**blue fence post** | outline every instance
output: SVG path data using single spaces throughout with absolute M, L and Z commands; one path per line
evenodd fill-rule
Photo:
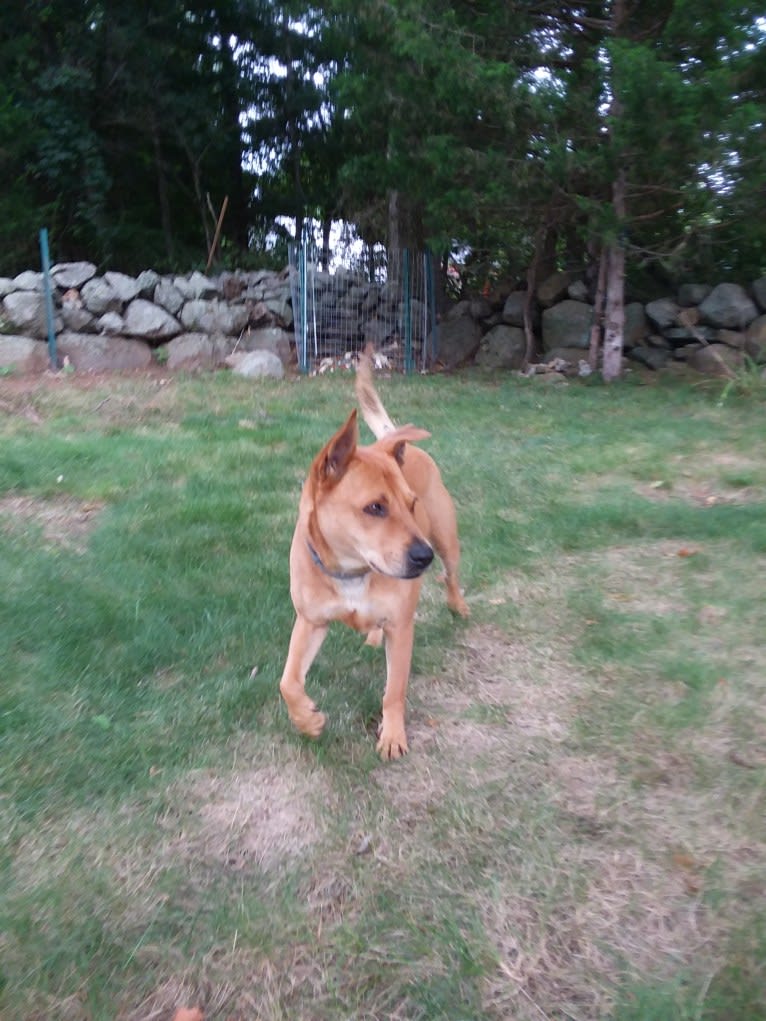
M 429 248 L 424 252 L 425 268 L 425 287 L 427 298 L 429 319 L 431 327 L 430 340 L 430 357 L 433 364 L 436 360 L 438 349 L 438 327 L 436 307 L 436 287 L 433 254 Z M 424 338 L 424 347 L 428 339 Z
M 307 341 L 307 308 L 306 285 L 307 281 L 306 262 L 306 251 L 305 242 L 302 237 L 298 242 L 299 301 L 300 347 L 298 353 L 299 369 L 303 372 L 308 372 Z
M 404 249 L 402 255 L 403 296 L 404 312 L 405 372 L 410 375 L 413 370 L 412 339 L 412 315 L 411 284 L 410 253 L 408 249 Z
M 49 361 L 51 370 L 57 371 L 59 367 L 57 354 L 51 278 L 50 273 L 50 260 L 48 236 L 47 228 L 42 228 L 39 233 L 39 239 L 42 267 L 46 315 Z

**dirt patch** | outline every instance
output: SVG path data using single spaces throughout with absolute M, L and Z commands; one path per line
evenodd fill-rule
M 448 690 L 434 692 L 434 702 L 445 716 L 444 725 L 438 728 L 438 735 L 452 732 L 446 743 L 461 742 L 470 755 L 471 743 L 466 732 L 483 733 L 491 743 L 493 733 L 502 725 L 504 738 L 514 731 L 524 739 L 538 738 L 554 742 L 563 741 L 572 717 L 572 697 L 578 683 L 573 665 L 562 658 L 554 636 L 532 635 L 517 640 L 509 637 L 492 624 L 473 627 L 447 657 Z M 482 739 L 478 739 L 474 751 L 481 751 Z M 448 725 L 460 721 L 459 728 Z
M 26 525 L 30 523 L 41 528 L 44 539 L 49 545 L 65 547 L 81 553 L 85 551 L 88 537 L 95 527 L 104 505 L 99 502 L 83 502 L 64 497 L 47 500 L 19 495 L 7 495 L 0 498 L 0 529 L 10 531 L 19 523 Z
M 331 789 L 318 771 L 307 768 L 305 764 L 280 763 L 227 774 L 206 772 L 192 774 L 184 784 L 171 792 L 173 807 L 160 825 L 167 832 L 166 857 L 192 858 L 214 868 L 229 870 L 277 870 L 282 862 L 290 863 L 303 852 L 319 841 L 325 830 L 325 816 L 331 812 Z M 188 806 L 183 814 L 179 814 L 179 806 Z
M 169 379 L 172 374 L 164 367 L 159 364 L 136 372 L 79 372 L 63 371 L 57 372 L 47 371 L 39 374 L 9 375 L 0 379 L 0 410 L 11 410 L 6 405 L 13 399 L 65 388 L 72 390 L 88 391 L 121 382 L 132 383 L 139 381 Z
M 655 502 L 668 502 L 675 500 L 701 507 L 711 507 L 725 505 L 744 505 L 762 500 L 762 494 L 755 486 L 744 486 L 733 488 L 725 487 L 717 483 L 686 480 L 679 480 L 669 484 L 662 482 L 649 483 L 636 486 L 635 491 L 645 499 Z

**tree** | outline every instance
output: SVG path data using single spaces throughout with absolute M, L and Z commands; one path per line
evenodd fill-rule
M 249 226 L 249 185 L 242 167 L 240 78 L 230 32 L 243 12 L 234 0 L 209 4 L 161 0 L 136 6 L 105 0 L 57 0 L 45 5 L 9 0 L 0 32 L 0 56 L 4 69 L 4 101 L 0 106 L 0 136 L 13 138 L 0 154 L 7 175 L 23 202 L 16 215 L 15 241 L 2 255 L 7 264 L 18 267 L 21 253 L 30 249 L 26 235 L 31 224 L 44 217 L 58 258 L 86 257 L 127 269 L 204 259 L 208 192 L 218 205 L 229 194 L 231 243 L 246 246 Z

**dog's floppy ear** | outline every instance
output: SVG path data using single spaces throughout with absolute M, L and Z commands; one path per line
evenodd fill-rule
M 357 412 L 353 410 L 342 428 L 328 442 L 317 457 L 314 463 L 315 471 L 322 481 L 336 482 L 340 480 L 345 473 L 358 444 L 358 435 Z
M 409 424 L 397 428 L 378 441 L 375 445 L 393 456 L 401 467 L 404 461 L 406 444 L 430 437 L 430 432 Z

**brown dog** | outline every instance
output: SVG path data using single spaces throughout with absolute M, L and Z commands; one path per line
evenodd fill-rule
M 377 750 L 384 759 L 398 758 L 408 752 L 404 716 L 414 634 L 414 618 L 424 572 L 432 561 L 434 548 L 444 563 L 449 608 L 464 617 L 469 613 L 458 584 L 459 545 L 454 504 L 431 457 L 409 444 L 431 434 L 408 424 L 396 429 L 387 414 L 373 385 L 369 356 L 364 355 L 358 367 L 356 389 L 364 417 L 377 439 L 371 446 L 359 447 L 356 410 L 316 456 L 304 485 L 290 555 L 291 596 L 297 614 L 280 687 L 292 722 L 304 734 L 318 738 L 326 719 L 305 692 L 305 676 L 321 646 L 331 621 L 338 620 L 368 634 L 368 644 L 378 645 L 385 636 L 387 676 Z

